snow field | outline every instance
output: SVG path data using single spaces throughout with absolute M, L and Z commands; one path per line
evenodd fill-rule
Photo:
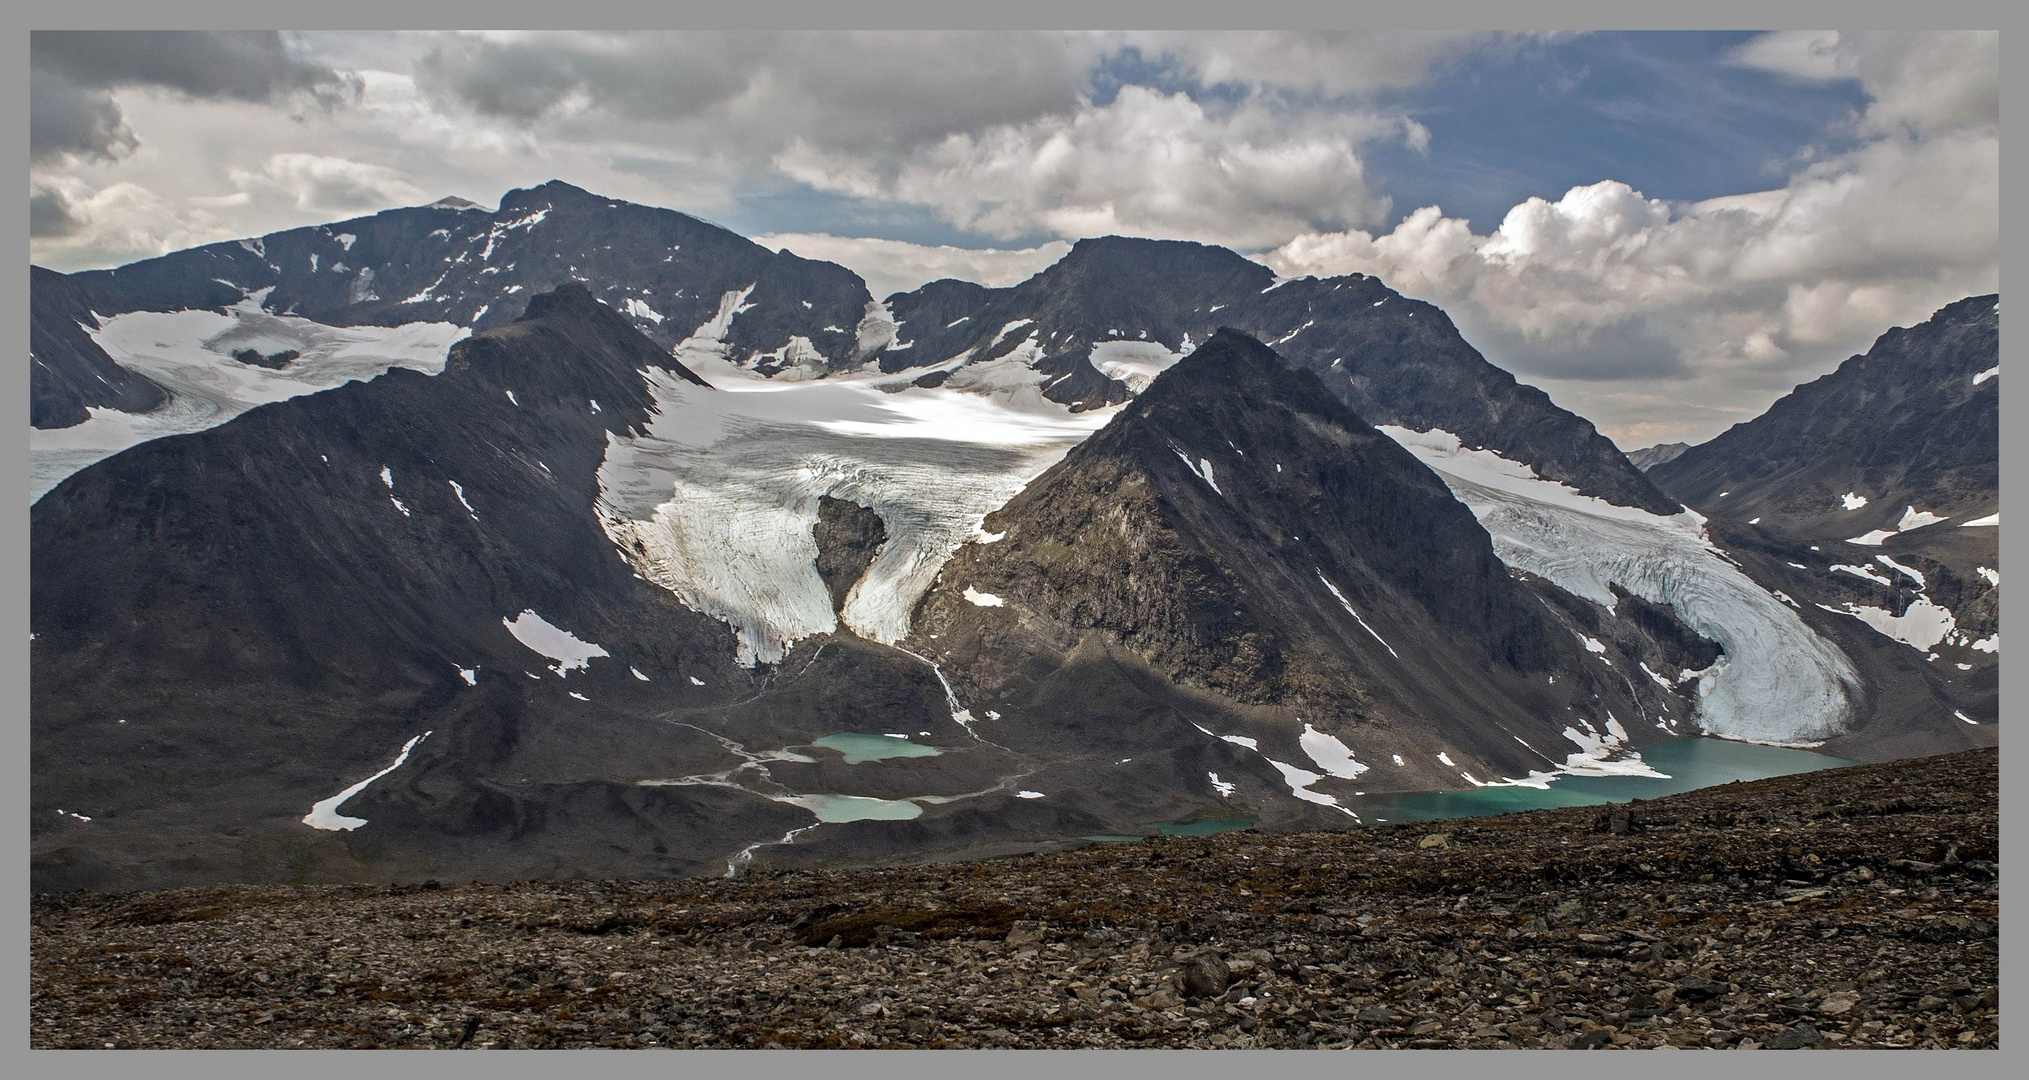
M 209 429 L 258 406 L 376 377 L 397 366 L 432 375 L 442 372 L 447 349 L 470 331 L 446 322 L 415 322 L 396 327 L 330 327 L 303 318 L 270 314 L 260 306 L 269 290 L 263 289 L 224 311 L 134 312 L 113 317 L 85 330 L 116 363 L 152 380 L 168 392 L 169 399 L 150 413 L 132 414 L 108 408 L 89 408 L 86 422 L 62 429 L 30 429 L 30 504 L 71 474 L 135 445 L 159 438 Z M 241 363 L 230 355 L 249 348 L 266 355 L 292 350 L 300 356 L 279 370 Z

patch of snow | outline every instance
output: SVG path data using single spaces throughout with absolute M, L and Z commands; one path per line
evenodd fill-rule
M 1851 615 L 1883 634 L 1923 652 L 1935 648 L 1954 628 L 1954 617 L 1949 610 L 1932 602 L 1925 596 L 1918 596 L 1899 617 L 1882 608 L 1848 603 L 1842 609 L 1819 603 L 1819 607 L 1828 611 Z
M 1016 793 L 1016 797 L 1022 799 L 1039 799 L 1045 797 L 1044 793 L 1035 791 L 1025 790 L 1021 790 Z
M 1588 652 L 1598 654 L 1604 654 L 1607 650 L 1604 644 L 1593 638 L 1580 634 L 1578 636 L 1583 643 Z
M 1456 767 L 1456 763 L 1449 758 L 1447 752 L 1441 752 L 1437 754 L 1437 758 L 1440 762 L 1448 767 Z
M 1301 800 L 1315 804 L 1332 807 L 1350 815 L 1352 812 L 1341 806 L 1335 796 L 1310 790 L 1310 786 L 1323 779 L 1323 775 L 1298 768 L 1272 758 L 1263 758 L 1272 766 L 1278 770 L 1293 796 Z
M 1984 639 L 1973 641 L 1969 647 L 1976 651 L 1986 652 L 1992 654 L 1998 654 L 1999 648 L 1999 636 L 1998 632 Z
M 1876 556 L 1876 561 L 1912 579 L 1920 589 L 1927 587 L 1924 575 L 1916 570 L 1897 562 L 1884 554 Z
M 1406 764 L 1404 760 L 1400 754 L 1391 754 L 1392 761 L 1394 765 L 1400 767 Z
M 1801 606 L 1784 592 L 1780 590 L 1774 590 L 1772 593 L 1777 599 L 1794 608 L 1801 610 Z
M 1163 372 L 1180 360 L 1185 353 L 1170 350 L 1159 342 L 1114 340 L 1097 343 L 1090 350 L 1089 361 L 1102 375 L 1123 382 L 1131 394 L 1140 394 Z
M 1977 574 L 1988 581 L 1993 586 L 1998 587 L 2000 584 L 2000 575 L 1998 571 L 1983 566 L 1979 566 L 1975 568 Z
M 1842 498 L 1843 508 L 1849 511 L 1859 509 L 1868 504 L 1868 498 L 1853 492 L 1848 492 Z
M 625 313 L 639 319 L 649 320 L 658 326 L 664 321 L 664 317 L 645 301 L 630 297 L 623 301 L 621 308 Z
M 991 544 L 1001 541 L 1006 535 L 1005 531 L 998 533 L 987 533 L 982 530 L 977 531 L 974 537 L 974 541 L 981 544 Z
M 1612 610 L 1615 600 L 1611 585 L 1670 608 L 1697 633 L 1720 644 L 1725 656 L 1700 678 L 1700 723 L 1707 733 L 1775 743 L 1817 738 L 1843 731 L 1860 688 L 1857 671 L 1837 647 L 1810 629 L 1794 611 L 1717 554 L 1698 519 L 1688 511 L 1668 518 L 1581 494 L 1566 485 L 1541 479 L 1527 466 L 1489 451 L 1465 449 L 1455 435 L 1439 430 L 1421 433 L 1387 425 L 1380 428 L 1440 475 L 1492 536 L 1496 553 L 1507 565 L 1542 576 L 1572 593 Z
M 475 510 L 466 498 L 462 487 L 456 480 L 447 480 L 458 500 L 464 507 L 475 521 L 479 520 Z
M 1998 527 L 1998 510 L 1996 513 L 1980 518 L 1961 523 L 1960 527 Z
M 1906 532 L 1947 520 L 1945 517 L 1928 512 L 1917 511 L 1913 505 L 1909 505 L 1896 527 L 1898 532 Z
M 1895 530 L 1881 530 L 1877 529 L 1857 537 L 1846 539 L 1847 543 L 1864 546 L 1880 546 L 1886 538 L 1896 535 Z
M 976 606 L 985 607 L 996 607 L 1003 606 L 1004 602 L 999 596 L 993 594 L 978 592 L 968 585 L 963 592 L 963 598 Z
M 477 668 L 463 668 L 461 667 L 457 669 L 460 676 L 470 687 L 476 685 L 476 676 Z
M 1648 668 L 1645 663 L 1638 663 L 1643 673 L 1665 690 L 1674 690 L 1674 684 L 1670 680 Z
M 345 789 L 335 796 L 315 803 L 310 812 L 301 819 L 302 823 L 316 829 L 328 831 L 352 831 L 368 823 L 367 819 L 344 816 L 336 812 L 341 805 L 374 782 L 399 768 L 406 760 L 415 746 L 434 732 L 427 731 L 422 734 L 411 738 L 404 744 L 394 762 L 386 768 Z
M 590 701 L 590 699 L 584 695 L 575 691 L 568 692 L 568 696 L 581 701 Z
M 588 398 L 588 404 L 591 412 L 596 413 L 602 412 L 602 408 L 595 399 Z
M 1399 659 L 1399 655 L 1359 614 L 1333 583 L 1324 577 L 1321 571 L 1316 571 L 1320 580 L 1348 613 L 1352 615 L 1360 625 L 1389 651 L 1392 657 Z
M 1342 778 L 1355 778 L 1368 770 L 1369 766 L 1355 760 L 1351 749 L 1336 737 L 1316 729 L 1310 723 L 1305 723 L 1298 743 L 1312 761 L 1330 775 Z
M 1215 791 L 1223 798 L 1230 798 L 1236 789 L 1236 784 L 1229 782 L 1222 782 L 1216 772 L 1208 772 L 1208 778 Z
M 341 244 L 343 250 L 349 253 L 350 250 L 357 238 L 354 234 L 346 233 L 335 234 L 334 239 Z
M 1173 451 L 1193 474 L 1211 487 L 1217 493 L 1223 495 L 1216 482 L 1212 466 L 1209 460 L 1201 457 L 1198 463 L 1194 463 L 1188 454 L 1182 450 L 1172 446 Z
M 512 390 L 504 390 L 505 394 L 512 404 L 519 408 L 519 403 Z
M 1962 711 L 1954 710 L 1953 715 L 1967 724 L 1977 726 L 1978 722 L 1965 715 Z
M 1833 572 L 1845 572 L 1885 586 L 1892 586 L 1892 580 L 1870 566 L 1862 565 L 1835 564 L 1829 568 Z
M 689 676 L 689 680 L 693 685 L 702 687 L 706 685 L 703 681 L 693 676 Z
M 1972 377 L 1972 385 L 1977 386 L 1991 378 L 1997 377 L 2000 372 L 1999 366 L 1997 365 L 1978 373 Z
M 516 639 L 527 648 L 556 662 L 550 669 L 563 678 L 572 670 L 588 670 L 589 659 L 611 656 L 602 646 L 580 640 L 574 635 L 551 624 L 532 609 L 524 609 L 513 621 L 503 617 L 502 623 Z
M 29 429 L 31 504 L 71 474 L 128 448 L 158 438 L 207 430 L 258 406 L 374 378 L 397 366 L 430 375 L 441 373 L 449 346 L 470 332 L 447 322 L 417 322 L 395 327 L 332 327 L 294 316 L 270 314 L 260 306 L 268 290 L 261 290 L 223 311 L 132 312 L 104 319 L 100 328 L 82 327 L 114 361 L 167 389 L 170 398 L 151 412 L 135 414 L 104 407 L 88 407 L 86 422 L 60 429 Z M 300 356 L 279 371 L 237 362 L 230 354 L 248 348 L 267 354 L 293 349 Z

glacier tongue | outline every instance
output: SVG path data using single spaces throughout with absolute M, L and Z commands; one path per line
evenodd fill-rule
M 1691 511 L 1667 518 L 1586 496 L 1564 485 L 1538 478 L 1530 468 L 1487 451 L 1464 449 L 1455 435 L 1438 429 L 1423 433 L 1386 425 L 1380 429 L 1436 471 L 1491 535 L 1496 553 L 1507 564 L 1545 578 L 1577 595 L 1612 609 L 1611 583 L 1650 602 L 1667 604 L 1696 632 L 1719 643 L 1726 656 L 1700 676 L 1700 724 L 1707 733 L 1758 742 L 1793 743 L 1822 739 L 1842 732 L 1860 686 L 1850 660 L 1833 644 L 1816 634 L 1790 609 L 1722 557 L 1705 537 L 1701 519 Z
M 599 476 L 604 530 L 646 577 L 674 593 L 685 605 L 726 622 L 735 630 L 741 664 L 777 663 L 797 639 L 835 630 L 840 620 L 864 637 L 892 645 L 907 636 L 910 611 L 957 548 L 978 536 L 981 521 L 1111 417 L 1113 409 L 1074 414 L 1034 392 L 1038 376 L 1020 359 L 995 363 L 1028 376 L 966 392 L 962 387 L 921 388 L 909 384 L 915 372 L 889 377 L 872 370 L 807 381 L 771 381 L 704 348 L 692 348 L 682 359 L 718 389 L 705 389 L 655 370 L 646 375 L 658 410 L 642 436 L 611 436 Z M 817 570 L 813 525 L 825 494 L 870 507 L 882 519 L 889 539 L 837 614 Z

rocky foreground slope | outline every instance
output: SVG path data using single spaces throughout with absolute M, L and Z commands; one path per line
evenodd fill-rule
M 450 886 L 219 887 L 150 894 L 41 895 L 31 906 L 31 1041 L 36 1047 L 1087 1046 L 1200 1047 L 1998 1047 L 1998 754 L 1985 750 L 1711 788 L 1623 808 L 1572 808 L 1490 818 L 1300 834 L 1174 838 L 985 862 L 843 872 L 799 871 L 717 880 Z

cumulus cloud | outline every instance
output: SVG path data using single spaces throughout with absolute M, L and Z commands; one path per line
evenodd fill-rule
M 1998 51 L 1990 37 L 1945 35 L 1858 40 L 1844 35 L 1769 35 L 1749 43 L 1732 58 L 1801 78 L 1859 78 L 1875 98 L 1850 126 L 1873 137 L 1803 168 L 1781 189 L 1679 205 L 1651 198 L 1616 180 L 1575 187 L 1554 201 L 1534 197 L 1512 208 L 1497 228 L 1482 237 L 1435 206 L 1416 209 L 1385 235 L 1355 229 L 1298 236 L 1262 258 L 1282 274 L 1367 272 L 1405 292 L 1441 304 L 1493 361 L 1539 381 L 1624 443 L 1709 437 L 1733 421 L 1750 417 L 1792 386 L 1823 373 L 1888 327 L 1919 322 L 1945 303 L 1999 286 L 1999 150 L 1992 89 Z M 1673 389 L 1665 396 L 1608 384 L 1659 379 Z M 1963 55 L 1955 70 L 1936 61 L 1954 50 Z
M 110 159 L 132 150 L 137 141 L 113 99 L 113 90 L 146 86 L 190 98 L 330 106 L 357 96 L 358 80 L 329 67 L 294 57 L 280 34 L 273 31 L 33 31 L 30 36 L 31 92 L 31 161 L 46 162 L 69 156 Z
M 234 237 L 232 229 L 206 210 L 186 207 L 136 183 L 118 182 L 96 191 L 64 191 L 60 183 L 36 188 L 31 196 L 31 261 L 45 263 L 42 253 L 55 240 L 63 253 L 89 265 L 111 265 Z M 38 204 L 44 217 L 42 233 L 35 228 Z
M 900 158 L 876 159 L 830 152 L 801 139 L 776 159 L 778 169 L 820 190 L 927 205 L 961 228 L 1005 239 L 1043 233 L 1069 238 L 1118 233 L 1256 247 L 1274 244 L 1305 230 L 1371 222 L 1386 217 L 1389 200 L 1369 190 L 1358 144 L 1399 130 L 1398 124 L 1377 115 L 1345 112 L 1291 114 L 1254 100 L 1214 110 L 1189 96 L 1129 85 L 1104 107 L 1085 102 L 1075 113 L 952 136 Z
M 789 250 L 802 257 L 839 263 L 862 276 L 874 296 L 884 298 L 898 292 L 910 291 L 935 279 L 954 278 L 999 288 L 1021 282 L 1065 256 L 1071 245 L 1060 240 L 1025 249 L 979 249 L 925 245 L 885 239 L 844 237 L 821 233 L 779 233 L 753 237 L 756 242 L 775 250 Z

